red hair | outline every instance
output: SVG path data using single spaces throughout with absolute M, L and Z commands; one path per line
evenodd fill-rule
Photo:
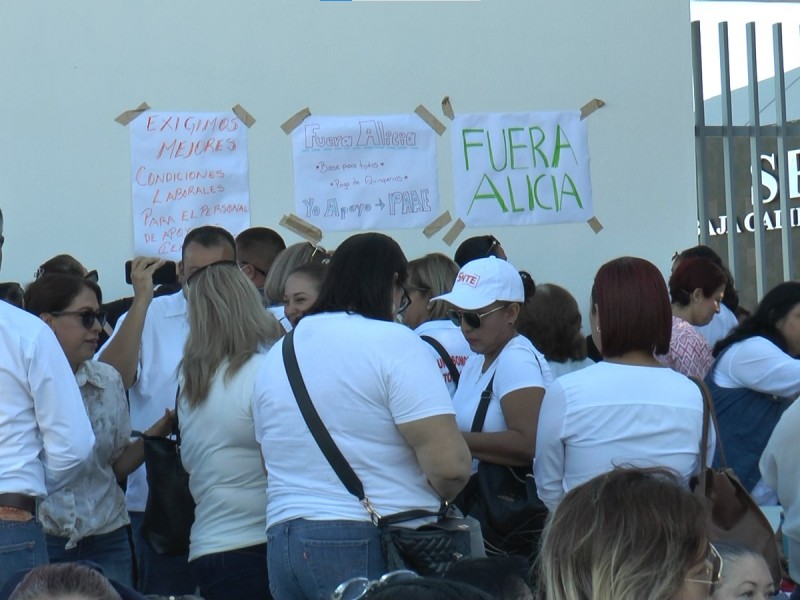
M 701 289 L 704 297 L 709 298 L 718 288 L 726 286 L 727 278 L 723 270 L 710 259 L 699 257 L 681 259 L 672 274 L 669 281 L 669 292 L 673 303 L 684 306 L 690 303 L 692 293 L 697 289 Z
M 653 264 L 646 260 L 634 257 L 622 257 L 604 264 L 596 274 L 592 290 L 592 310 L 597 312 L 601 337 L 602 355 L 610 359 L 632 351 L 641 351 L 658 354 L 667 354 L 670 345 L 672 312 L 664 277 Z

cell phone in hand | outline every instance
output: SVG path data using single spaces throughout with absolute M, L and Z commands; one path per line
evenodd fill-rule
M 176 263 L 173 261 L 167 261 L 153 273 L 153 281 L 154 285 L 174 284 L 178 282 L 177 276 Z M 131 277 L 132 261 L 125 261 L 125 283 L 132 284 Z

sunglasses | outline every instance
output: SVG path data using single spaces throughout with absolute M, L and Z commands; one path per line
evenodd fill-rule
M 51 315 L 56 317 L 65 316 L 79 316 L 82 326 L 87 329 L 92 329 L 96 320 L 99 324 L 101 329 L 105 326 L 107 318 L 107 313 L 104 311 L 98 311 L 85 310 L 81 311 L 54 311 L 50 312 Z
M 723 561 L 721 556 L 713 544 L 709 543 L 708 553 L 705 559 L 707 563 L 701 575 L 704 579 L 686 578 L 685 581 L 702 584 L 710 585 L 712 593 L 722 580 L 722 575 Z
M 462 321 L 467 324 L 470 328 L 475 329 L 480 328 L 483 318 L 506 307 L 502 305 L 481 314 L 474 312 L 452 310 L 452 309 L 447 312 L 448 317 L 457 327 L 461 327 Z
M 336 588 L 331 596 L 332 600 L 358 600 L 365 597 L 369 591 L 381 585 L 392 582 L 413 580 L 421 577 L 414 572 L 409 570 L 399 570 L 384 574 L 378 581 L 372 581 L 365 577 L 358 577 L 348 580 L 341 584 Z
M 396 313 L 398 315 L 402 314 L 410 305 L 412 301 L 406 288 L 401 288 L 403 293 L 402 296 L 399 307 L 397 308 Z

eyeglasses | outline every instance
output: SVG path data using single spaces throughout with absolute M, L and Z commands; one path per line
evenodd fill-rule
M 707 585 L 711 585 L 711 591 L 713 592 L 716 586 L 720 584 L 722 577 L 723 559 L 713 544 L 709 543 L 708 553 L 705 560 L 707 563 L 700 575 L 705 579 L 685 578 L 686 582 L 698 583 Z
M 331 600 L 358 600 L 365 597 L 369 591 L 381 585 L 392 582 L 413 580 L 421 577 L 414 572 L 409 570 L 399 570 L 384 574 L 378 581 L 372 581 L 365 577 L 358 577 L 345 581 L 336 588 L 331 596 Z
M 66 316 L 79 316 L 82 326 L 87 329 L 92 329 L 96 320 L 102 329 L 105 326 L 107 318 L 107 313 L 104 311 L 98 311 L 85 310 L 81 311 L 53 311 L 49 313 L 55 317 Z
M 412 302 L 407 290 L 405 287 L 401 287 L 402 291 L 403 292 L 399 307 L 397 308 L 396 313 L 398 315 L 402 314 L 409 306 Z
M 471 329 L 476 329 L 480 328 L 483 318 L 506 307 L 502 305 L 481 314 L 475 312 L 471 312 L 452 310 L 448 310 L 447 314 L 450 320 L 458 327 L 460 327 L 463 320 Z
M 238 263 L 240 269 L 245 270 L 243 269 L 246 265 L 250 267 L 255 271 L 265 277 L 267 276 L 267 272 L 257 267 L 251 263 L 246 262 L 242 261 L 243 262 Z
M 500 242 L 495 238 L 493 236 L 489 236 L 491 239 L 491 243 L 489 247 L 483 257 L 484 258 L 491 256 L 496 246 L 500 246 Z

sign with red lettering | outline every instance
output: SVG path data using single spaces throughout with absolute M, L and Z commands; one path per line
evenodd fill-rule
M 296 214 L 324 230 L 357 230 L 425 227 L 439 211 L 438 178 L 435 137 L 433 130 L 415 114 L 407 115 L 352 117 L 309 117 L 292 132 Z
M 218 225 L 235 235 L 250 225 L 247 141 L 247 129 L 232 112 L 214 113 L 187 113 L 147 111 L 130 124 L 132 194 L 135 254 L 180 260 L 182 241 L 188 231 L 201 225 Z
M 549 112 L 474 114 L 457 115 L 450 127 L 456 214 L 468 226 L 497 226 L 576 222 L 584 222 L 594 216 L 590 179 L 588 132 L 587 120 L 581 120 L 579 111 L 567 112 Z

